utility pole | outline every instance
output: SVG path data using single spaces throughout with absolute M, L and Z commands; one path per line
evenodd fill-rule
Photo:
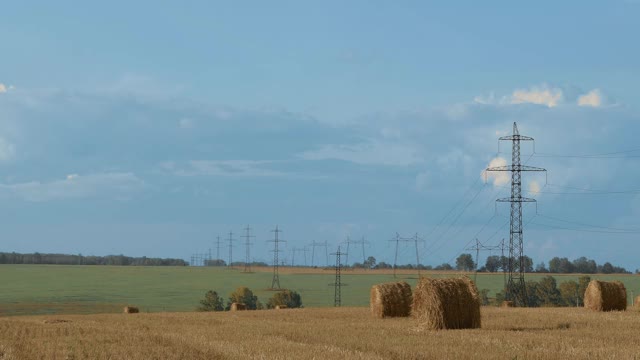
M 478 262 L 480 250 L 482 247 L 482 245 L 478 239 L 476 238 L 475 240 L 476 244 L 474 247 L 470 247 L 465 250 L 476 250 L 475 270 L 474 277 L 474 283 L 478 284 L 477 283 L 477 277 L 479 262 Z
M 345 258 L 345 265 L 348 266 L 349 266 L 348 255 L 349 251 L 350 243 L 353 243 L 352 242 L 349 236 L 347 236 L 347 239 L 343 242 L 347 244 L 347 248 Z
M 525 272 L 523 234 L 522 215 L 522 202 L 536 202 L 535 199 L 521 197 L 522 188 L 521 177 L 523 171 L 546 172 L 546 169 L 522 165 L 520 159 L 520 151 L 521 141 L 534 141 L 531 137 L 520 135 L 518 129 L 517 125 L 514 121 L 513 128 L 513 134 L 509 136 L 500 137 L 499 140 L 512 142 L 512 165 L 488 168 L 487 167 L 486 172 L 511 172 L 511 196 L 508 198 L 498 199 L 497 202 L 507 202 L 511 203 L 510 224 L 509 257 L 508 276 L 506 292 L 506 300 L 514 301 L 515 305 L 527 307 L 527 302 L 526 285 L 524 277 Z
M 244 236 L 245 240 L 246 252 L 244 270 L 245 274 L 251 272 L 251 264 L 250 251 L 250 247 L 252 244 L 250 241 L 251 237 L 256 237 L 251 235 L 251 229 L 249 225 L 248 224 L 244 231 L 246 232 Z
M 274 243 L 274 250 L 270 251 L 274 253 L 273 268 L 273 275 L 271 287 L 272 290 L 281 290 L 279 278 L 279 254 L 282 250 L 279 249 L 279 242 L 286 242 L 279 238 L 279 234 L 283 231 L 280 231 L 277 225 L 275 229 L 271 231 L 274 232 L 274 240 L 268 240 Z
M 338 246 L 338 252 L 330 254 L 336 256 L 335 275 L 335 282 L 329 285 L 334 287 L 334 307 L 341 307 L 341 287 L 348 285 L 341 282 L 341 268 L 342 270 L 341 261 L 341 255 L 347 255 L 347 253 L 342 253 L 340 250 L 340 246 Z
M 221 243 L 220 236 L 217 236 L 216 247 L 216 260 L 219 262 L 221 260 L 220 255 L 220 247 Z
M 327 246 L 326 243 L 327 245 L 326 240 L 324 243 L 313 241 L 310 245 L 312 248 L 311 264 L 312 268 L 314 266 L 315 254 L 315 248 L 318 247 Z
M 418 237 L 417 232 L 413 238 L 407 238 L 401 237 L 397 232 L 395 237 L 389 241 L 395 242 L 395 255 L 394 260 L 393 271 L 394 279 L 396 276 L 397 260 L 398 256 L 399 242 L 408 242 L 413 241 L 415 244 L 416 254 L 416 258 L 417 262 L 416 265 L 419 271 L 420 259 L 419 261 L 418 242 L 423 240 Z
M 229 246 L 229 260 L 228 267 L 231 268 L 232 260 L 232 251 L 234 246 L 233 243 L 236 240 L 234 239 L 233 238 L 233 232 L 229 232 L 229 236 L 228 240 L 229 242 L 228 248 Z
M 301 248 L 293 247 L 295 248 L 291 249 L 292 254 L 291 261 L 291 265 L 292 267 L 295 266 L 295 254 L 299 252 L 302 252 L 304 255 L 304 263 L 306 267 L 306 252 L 308 251 L 306 247 L 305 248 Z

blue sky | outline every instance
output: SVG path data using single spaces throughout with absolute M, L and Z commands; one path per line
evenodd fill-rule
M 327 240 L 332 250 L 349 236 L 370 241 L 365 250 L 379 260 L 393 262 L 392 236 L 420 234 L 427 241 L 420 245 L 421 261 L 432 265 L 452 260 L 476 238 L 490 245 L 508 237 L 508 205 L 492 201 L 509 193 L 507 178 L 481 176 L 483 168 L 510 160 L 509 144 L 498 145 L 497 137 L 507 134 L 516 120 L 522 133 L 536 138 L 535 155 L 530 144 L 523 145 L 523 163 L 548 168 L 548 175 L 524 174 L 526 195 L 539 199 L 538 207 L 525 207 L 525 251 L 537 263 L 558 256 L 573 258 L 583 255 L 637 269 L 640 199 L 638 183 L 640 113 L 637 86 L 640 79 L 640 50 L 638 46 L 640 2 L 616 1 L 468 2 L 384 1 L 318 2 L 188 2 L 184 4 L 137 1 L 82 4 L 67 1 L 4 3 L 0 18 L 0 250 L 139 255 L 186 258 L 212 247 L 213 239 L 251 224 L 255 232 L 254 259 L 268 261 L 270 232 L 279 223 L 289 249 Z M 415 262 L 414 249 L 407 244 L 400 248 L 400 262 Z M 243 255 L 239 240 L 234 250 L 239 261 Z

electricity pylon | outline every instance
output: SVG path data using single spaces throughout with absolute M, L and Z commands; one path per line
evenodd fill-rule
M 274 250 L 270 251 L 274 253 L 273 268 L 273 274 L 271 288 L 273 290 L 281 290 L 279 278 L 279 254 L 282 250 L 279 249 L 279 242 L 286 242 L 279 238 L 279 234 L 283 231 L 280 231 L 277 225 L 275 229 L 271 231 L 274 232 L 274 240 L 268 240 L 274 243 Z
M 508 136 L 500 137 L 499 140 L 512 142 L 512 165 L 488 168 L 487 167 L 486 172 L 511 172 L 511 196 L 507 198 L 498 199 L 497 202 L 510 202 L 511 206 L 510 221 L 510 231 L 507 286 L 506 289 L 506 300 L 514 301 L 517 306 L 527 306 L 527 300 L 526 285 L 524 277 L 525 269 L 522 216 L 522 202 L 536 202 L 536 199 L 526 198 L 522 197 L 522 193 L 521 172 L 546 172 L 546 169 L 522 165 L 520 159 L 520 151 L 521 141 L 534 141 L 531 137 L 520 135 L 518 129 L 517 125 L 514 121 L 513 128 L 513 134 Z

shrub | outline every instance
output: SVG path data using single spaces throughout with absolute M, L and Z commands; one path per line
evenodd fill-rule
M 200 301 L 200 306 L 196 309 L 199 311 L 224 311 L 224 302 L 223 298 L 218 295 L 217 292 L 209 290 L 205 295 L 204 299 Z
M 258 300 L 257 296 L 255 296 L 251 290 L 245 286 L 241 286 L 231 293 L 229 297 L 228 302 L 226 309 L 229 310 L 231 303 L 240 303 L 246 305 L 247 310 L 255 310 L 263 307 Z
M 268 300 L 267 305 L 267 309 L 274 309 L 278 305 L 284 305 L 288 308 L 298 308 L 302 307 L 302 303 L 300 294 L 296 292 L 291 290 L 286 289 L 276 293 Z

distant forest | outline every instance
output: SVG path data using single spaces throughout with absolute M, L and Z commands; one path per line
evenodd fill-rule
M 130 257 L 122 255 L 90 256 L 63 254 L 32 253 L 24 254 L 12 252 L 10 253 L 0 252 L 0 264 L 41 264 L 64 265 L 103 265 L 126 266 L 187 266 L 189 263 L 182 259 L 164 258 Z

